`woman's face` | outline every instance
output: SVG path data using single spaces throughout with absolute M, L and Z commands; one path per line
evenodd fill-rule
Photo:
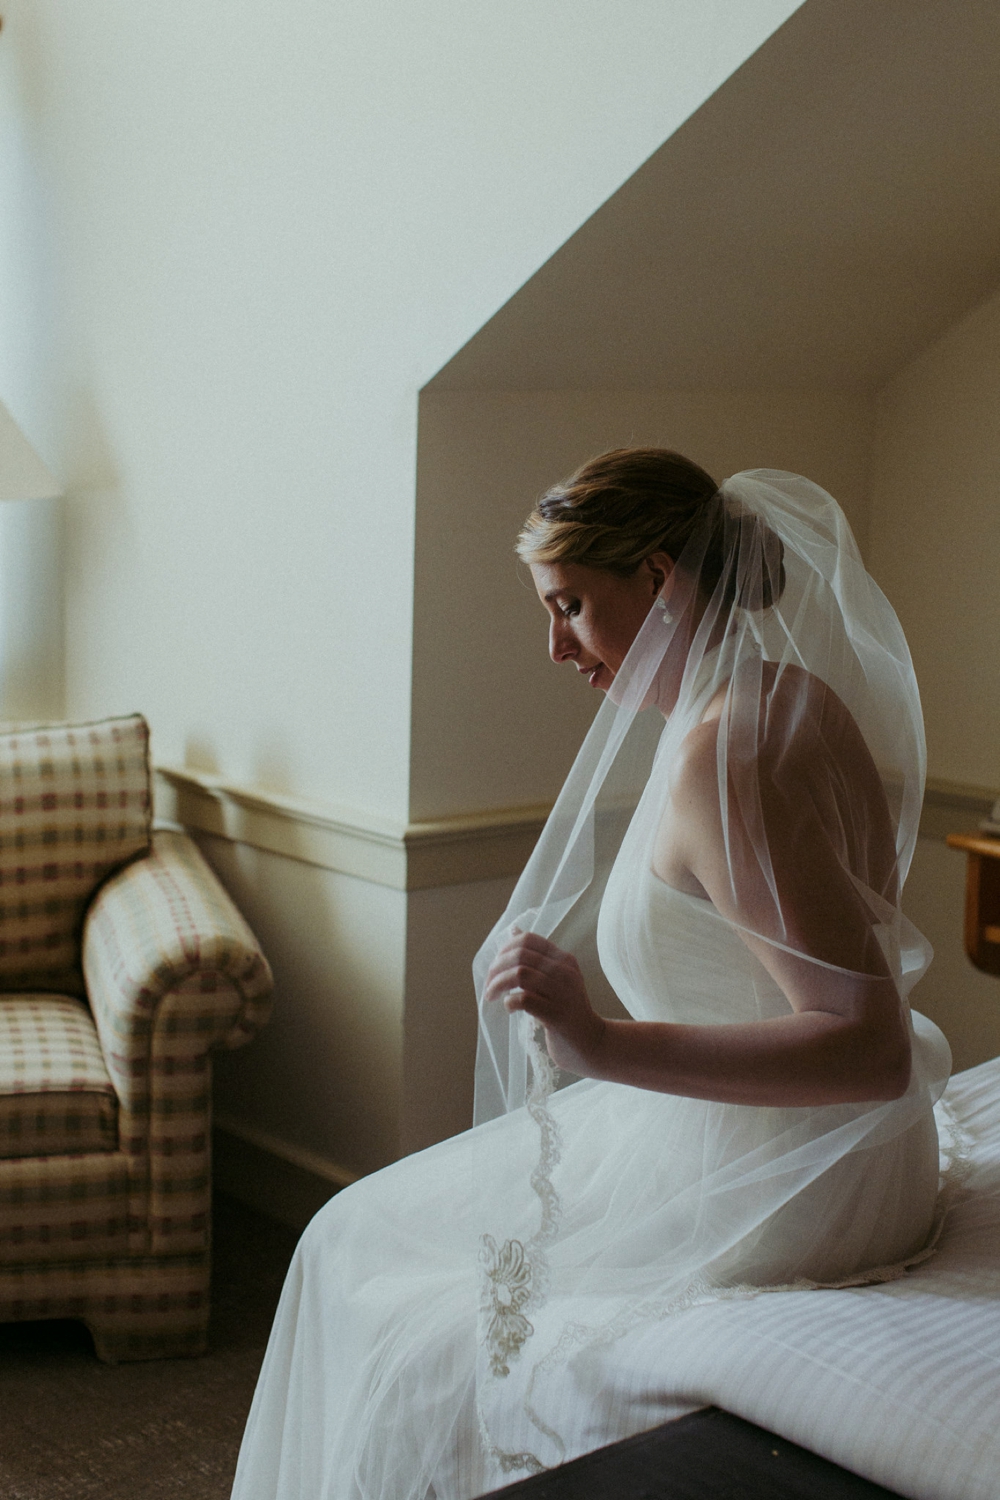
M 660 552 L 645 560 L 631 577 L 623 578 L 603 570 L 576 563 L 537 563 L 529 565 L 538 594 L 550 617 L 549 654 L 556 663 L 571 662 L 593 687 L 607 691 L 672 569 L 671 559 Z

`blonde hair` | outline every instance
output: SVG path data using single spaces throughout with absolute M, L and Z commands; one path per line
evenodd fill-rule
M 645 558 L 664 551 L 676 562 L 719 491 L 714 479 L 698 465 L 672 450 L 654 448 L 614 449 L 591 459 L 567 479 L 549 488 L 527 518 L 517 539 L 516 552 L 525 563 L 575 563 L 629 578 Z M 721 505 L 699 569 L 701 587 L 710 594 L 721 579 L 724 566 L 724 509 Z M 766 540 L 773 568 L 756 592 L 755 607 L 767 607 L 785 584 L 781 541 L 768 528 Z M 745 590 L 727 577 L 725 596 L 731 604 Z
M 629 577 L 652 552 L 665 551 L 676 561 L 704 505 L 715 495 L 718 486 L 708 473 L 681 455 L 661 448 L 615 449 L 591 459 L 567 479 L 549 488 L 525 522 L 515 547 L 524 562 L 573 562 Z

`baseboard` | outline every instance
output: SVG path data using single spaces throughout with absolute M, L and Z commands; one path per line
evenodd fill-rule
M 314 1152 L 283 1141 L 269 1133 L 223 1116 L 216 1116 L 213 1133 L 213 1173 L 216 1188 L 261 1213 L 297 1230 L 302 1230 L 316 1212 L 340 1189 L 356 1180 L 357 1175 Z

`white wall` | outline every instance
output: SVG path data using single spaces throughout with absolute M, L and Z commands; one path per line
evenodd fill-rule
M 22 94 L 17 85 L 15 56 L 6 33 L 0 41 L 0 399 L 5 399 L 19 424 L 37 443 L 50 448 L 59 396 L 55 388 L 57 303 L 55 244 L 49 199 Z M 62 507 L 57 503 L 31 501 L 0 505 L 0 719 L 29 720 L 61 717 L 64 699 L 63 640 Z
M 502 913 L 513 888 L 513 878 L 472 882 L 411 892 L 408 901 L 405 1071 L 402 1100 L 401 1142 L 404 1150 L 416 1150 L 471 1126 L 477 1017 L 471 967 L 474 955 Z
M 161 757 L 210 759 L 235 778 L 359 807 L 406 813 L 416 390 L 796 5 L 796 0 L 630 0 L 630 4 L 469 0 L 289 0 L 278 10 L 257 0 L 182 0 L 164 11 L 122 0 L 14 0 L 0 50 L 21 123 L 21 176 L 45 202 L 46 254 L 57 262 L 59 329 L 49 378 L 58 398 L 38 405 L 33 436 L 72 485 L 68 532 L 68 711 L 77 716 L 145 707 Z M 6 246 L 15 263 L 8 297 L 24 285 L 29 236 Z M 8 404 L 20 416 L 29 404 L 13 357 Z M 27 318 L 19 337 L 30 344 L 38 320 Z
M 59 720 L 63 715 L 64 693 L 64 604 L 62 568 L 63 514 L 61 501 L 26 500 L 0 505 L 0 719 L 24 722 Z

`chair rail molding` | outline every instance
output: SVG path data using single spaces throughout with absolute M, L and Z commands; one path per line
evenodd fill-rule
M 920 834 L 924 837 L 943 841 L 949 833 L 965 831 L 978 827 L 981 820 L 988 819 L 998 793 L 990 788 L 928 776 L 920 824 Z
M 206 771 L 159 764 L 155 774 L 155 811 L 159 822 L 251 846 L 399 890 L 414 890 L 515 876 L 522 870 L 550 810 L 547 805 L 495 810 L 413 822 L 396 821 L 372 812 L 334 807 L 261 788 L 242 786 Z
M 406 823 L 363 810 L 338 808 L 265 789 L 240 785 L 206 771 L 160 764 L 155 773 L 156 814 L 159 822 L 240 843 L 399 890 L 416 890 L 519 875 L 550 811 L 548 804 L 495 810 Z M 989 815 L 997 796 L 997 790 L 931 777 L 927 783 L 920 833 L 942 841 L 948 833 L 970 829 Z

